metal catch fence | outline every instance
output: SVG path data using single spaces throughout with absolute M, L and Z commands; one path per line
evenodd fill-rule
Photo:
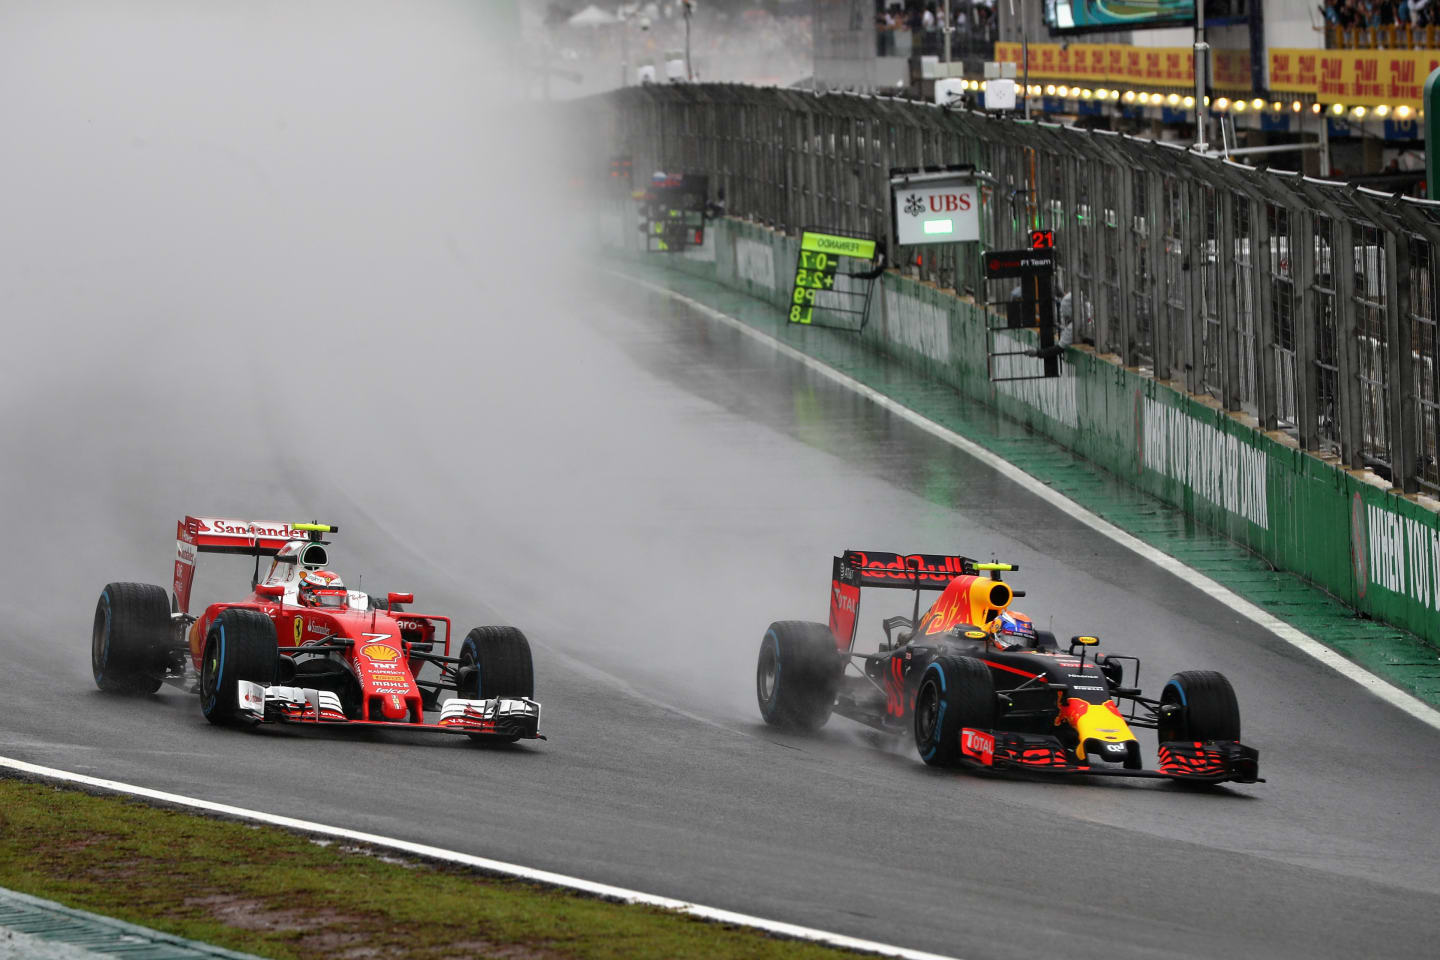
M 1261 429 L 1287 432 L 1302 447 L 1375 472 L 1406 492 L 1440 493 L 1440 373 L 1435 274 L 1440 238 L 1440 205 L 1200 155 L 1180 145 L 1058 125 L 1021 122 L 904 100 L 730 85 L 677 85 L 630 88 L 576 105 L 613 153 L 633 156 L 634 170 L 705 173 L 725 193 L 727 213 L 794 234 L 813 222 L 885 237 L 893 261 L 897 253 L 889 207 L 889 170 L 904 167 L 973 166 L 983 187 L 981 243 L 906 247 L 903 270 L 963 296 L 983 295 L 980 250 L 1025 247 L 1032 227 L 1055 231 L 1058 295 L 1070 295 L 1076 340 L 1160 380 L 1215 398 L 1224 409 L 1250 415 Z

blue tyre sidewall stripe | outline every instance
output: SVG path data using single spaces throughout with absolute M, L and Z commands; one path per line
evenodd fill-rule
M 482 696 L 483 685 L 478 643 L 467 637 L 462 647 L 462 657 L 466 650 L 470 651 L 474 673 L 475 682 L 474 686 L 476 698 Z
M 1166 683 L 1166 689 L 1174 687 L 1179 695 L 1181 706 L 1188 706 L 1188 701 L 1184 689 L 1177 683 L 1173 680 Z M 1163 699 L 1163 691 L 1162 696 Z
M 939 678 L 940 695 L 935 724 L 932 733 L 932 740 L 930 746 L 923 754 L 923 758 L 927 760 L 934 756 L 943 739 L 943 724 L 947 703 L 945 696 L 946 690 L 945 672 L 939 663 L 932 661 L 927 667 L 921 679 L 922 686 L 933 670 Z
M 215 680 L 210 699 L 205 705 L 204 711 L 207 715 L 213 712 L 221 695 L 225 662 L 225 634 L 223 622 L 217 619 L 216 626 L 218 633 L 219 648 Z

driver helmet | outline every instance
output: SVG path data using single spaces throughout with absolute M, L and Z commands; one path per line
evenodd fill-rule
M 996 640 L 1007 646 L 1026 646 L 1033 645 L 1036 639 L 1036 631 L 1030 618 L 1024 614 L 1008 611 L 1001 611 L 999 618 L 1000 626 L 996 633 Z
M 299 575 L 298 601 L 304 606 L 328 608 L 345 608 L 348 604 L 348 594 L 339 575 L 327 570 L 306 570 Z

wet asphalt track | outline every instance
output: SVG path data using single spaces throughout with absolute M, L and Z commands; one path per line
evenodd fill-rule
M 43 414 L 5 397 L 7 450 L 3 479 L 22 540 L 10 543 L 6 583 L 40 577 L 38 604 L 13 591 L 0 603 L 4 755 L 198 797 L 338 824 L 839 932 L 964 957 L 1429 956 L 1440 928 L 1440 842 L 1432 819 L 1440 786 L 1440 736 L 945 446 L 743 337 L 662 300 L 608 281 L 566 331 L 571 344 L 548 369 L 527 368 L 530 391 L 484 416 L 463 406 L 490 402 L 464 385 L 434 400 L 455 416 L 413 417 L 357 449 L 416 470 L 343 469 L 328 455 L 283 441 L 283 408 L 248 401 L 242 414 L 207 396 L 180 415 L 153 380 L 127 375 L 104 382 L 134 423 L 253 417 L 253 438 L 225 471 L 194 462 L 159 438 L 108 431 L 115 407 L 57 394 Z M 1027 612 L 1062 633 L 1098 632 L 1109 649 L 1140 654 L 1150 686 L 1179 668 L 1218 668 L 1232 677 L 1268 783 L 1196 793 L 1143 781 L 1058 782 L 958 775 L 924 768 L 907 744 L 891 749 L 843 719 L 813 738 L 780 734 L 761 725 L 752 698 L 754 650 L 772 618 L 824 619 L 829 557 L 843 546 L 971 553 L 1019 562 Z M 460 626 L 492 620 L 520 624 L 534 640 L 547 743 L 486 751 L 451 738 L 218 730 L 204 723 L 194 698 L 168 688 L 156 698 L 121 700 L 96 693 L 88 675 L 88 631 L 94 596 L 107 579 L 167 580 L 174 519 L 187 508 L 267 519 L 311 515 L 341 523 L 337 567 L 372 589 L 415 589 L 425 608 L 454 614 Z M 245 563 L 223 558 L 203 568 L 196 589 L 215 599 L 245 588 Z M 356 416 L 379 423 L 402 395 L 356 400 Z M 61 423 L 76 442 L 45 445 Z

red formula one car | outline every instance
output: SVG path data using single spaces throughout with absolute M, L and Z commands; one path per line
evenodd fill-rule
M 1051 633 L 1035 630 L 1028 617 L 1008 609 L 1018 593 L 1000 575 L 1019 568 L 1004 563 L 979 563 L 966 557 L 849 550 L 834 559 L 828 625 L 788 620 L 772 624 L 761 642 L 757 671 L 757 693 L 762 716 L 770 724 L 814 730 L 834 712 L 889 734 L 911 733 L 926 764 L 1025 769 L 1039 772 L 1162 778 L 1209 783 L 1258 781 L 1258 751 L 1240 743 L 1240 714 L 1234 691 L 1225 676 L 1211 671 L 1181 671 L 1167 681 L 1158 700 L 1144 697 L 1138 687 L 1139 658 L 1091 653 L 1100 640 L 1078 635 L 1061 651 Z M 883 619 L 884 640 L 874 654 L 853 651 L 862 587 L 914 590 L 913 615 Z M 1132 726 L 1158 730 L 1157 768 L 1146 769 Z M 920 600 L 923 591 L 939 591 L 939 596 L 921 615 Z
M 451 621 L 446 617 L 407 610 L 412 594 L 391 592 L 382 599 L 348 589 L 329 567 L 328 543 L 322 537 L 338 528 L 320 524 L 260 523 L 188 516 L 178 524 L 172 593 L 149 584 L 110 583 L 97 602 L 92 638 L 92 672 L 102 691 L 153 694 L 165 681 L 197 689 L 203 714 L 213 723 L 270 722 L 400 728 L 469 735 L 477 740 L 499 741 L 538 738 L 539 705 L 533 698 L 533 666 L 527 638 L 514 627 L 484 626 L 469 631 L 457 656 L 451 656 Z M 201 552 L 254 556 L 253 594 L 243 601 L 210 604 L 198 617 L 188 613 L 196 560 Z M 420 678 L 425 664 L 436 666 L 436 677 Z M 262 577 L 261 558 L 270 559 Z M 441 702 L 442 690 L 454 695 Z

